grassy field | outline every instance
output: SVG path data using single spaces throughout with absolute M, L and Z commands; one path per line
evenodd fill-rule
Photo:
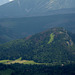
M 54 66 L 59 64 L 57 62 L 51 63 L 37 63 L 32 60 L 21 60 L 21 58 L 14 60 L 0 60 L 0 63 L 5 64 L 9 65 L 7 64 L 13 64 L 17 63 L 22 64 L 35 65 L 45 65 Z M 60 65 L 62 65 L 61 63 Z
M 0 60 L 0 63 L 5 64 L 13 64 L 17 63 L 22 64 L 35 65 L 42 65 L 53 66 L 58 65 L 62 66 L 62 64 L 67 65 L 65 64 L 70 64 L 70 62 L 68 60 L 67 63 L 63 62 L 64 63 L 59 62 L 61 63 L 56 62 L 50 63 L 37 63 L 32 60 L 22 60 L 21 56 L 20 58 L 19 58 L 15 60 Z M 75 62 L 72 61 L 71 63 L 75 63 Z M 1 74 L 0 73 L 0 75 L 1 75 Z
M 22 64 L 40 64 L 38 63 L 37 63 L 31 60 L 20 60 L 23 58 L 19 57 L 21 58 L 14 60 L 0 60 L 0 63 L 7 64 L 13 64 L 17 63 Z
M 0 60 L 0 63 L 6 64 L 5 63 L 11 62 L 11 60 Z
M 48 43 L 48 44 L 52 43 L 53 39 L 54 41 L 54 36 L 55 36 L 52 32 L 50 35 L 50 39 Z
M 15 61 L 11 61 L 4 63 L 7 64 L 13 64 L 17 63 L 22 64 L 38 64 L 36 62 L 27 60 L 13 60 Z

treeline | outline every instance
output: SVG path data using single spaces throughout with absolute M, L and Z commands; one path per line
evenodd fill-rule
M 75 75 L 75 64 L 71 64 L 64 66 L 58 66 L 60 65 L 56 66 L 52 66 L 40 65 L 28 65 L 18 64 L 6 65 L 0 64 L 1 68 L 0 66 L 0 74 L 2 70 L 3 71 L 6 72 L 4 71 L 9 69 L 12 70 L 11 75 Z

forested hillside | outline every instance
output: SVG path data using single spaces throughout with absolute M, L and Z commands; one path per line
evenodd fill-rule
M 65 29 L 61 28 L 54 28 L 50 29 L 46 31 L 41 32 L 37 34 L 27 37 L 23 39 L 13 41 L 0 45 L 0 59 L 8 59 L 6 60 L 10 59 L 12 60 L 17 59 L 21 57 L 23 58 L 21 59 L 28 60 L 32 60 L 36 62 L 43 63 L 48 63 L 59 62 L 57 63 L 66 62 L 75 61 L 75 43 L 72 39 L 72 38 Z

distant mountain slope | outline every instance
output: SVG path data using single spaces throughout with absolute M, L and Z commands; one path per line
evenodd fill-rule
M 8 17 L 18 17 L 33 16 L 47 15 L 50 14 L 48 15 L 52 14 L 65 13 L 75 13 L 75 4 L 75 0 L 14 0 L 13 2 L 9 3 L 6 4 L 1 6 L 0 9 L 0 18 L 1 18 L 5 17 L 3 18 Z M 51 11 L 53 10 L 59 10 L 59 11 Z M 67 9 L 67 8 L 71 8 L 71 9 Z M 59 9 L 60 9 L 62 10 L 60 11 Z M 72 9 L 73 7 L 74 9 Z M 63 10 L 61 9 L 65 9 Z M 65 10 L 66 9 L 66 12 Z
M 2 30 L 3 31 L 3 35 L 5 35 L 9 37 L 12 35 L 10 34 L 14 34 L 12 38 L 13 39 L 18 38 L 16 39 L 21 38 L 22 38 L 26 36 L 27 36 L 40 32 L 49 28 L 58 27 L 63 27 L 69 31 L 75 33 L 75 14 L 62 14 L 64 15 L 61 14 L 59 15 L 46 16 L 32 17 L 18 18 L 12 18 L 0 19 L 0 26 L 3 28 L 0 28 L 0 32 Z M 4 31 L 5 28 L 9 30 L 9 31 L 8 33 L 5 29 Z M 0 35 L 1 37 L 1 33 Z M 1 44 L 1 40 L 0 42 Z M 7 35 L 8 34 L 10 35 Z M 14 37 L 16 38 L 13 38 Z M 8 42 L 8 39 L 7 40 Z
M 14 37 L 14 40 L 16 36 L 13 32 L 13 31 L 8 28 L 4 27 L 3 28 L 0 24 L 0 44 L 3 43 L 13 40 Z
M 22 57 L 22 59 L 29 60 L 34 60 L 36 62 L 47 63 L 60 62 L 58 63 L 63 62 L 75 61 L 75 44 L 67 32 L 67 31 L 62 28 L 53 28 L 51 29 L 50 29 L 46 31 L 30 36 L 23 39 L 12 41 L 2 45 L 0 45 L 0 59 L 16 59 Z
M 9 0 L 0 0 L 0 6 L 4 4 L 9 2 Z

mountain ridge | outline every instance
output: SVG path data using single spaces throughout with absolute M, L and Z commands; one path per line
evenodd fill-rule
M 16 18 L 6 18 L 0 19 L 0 26 L 3 27 L 2 29 L 0 28 L 1 31 L 3 31 L 3 35 L 7 36 L 13 40 L 25 37 L 30 35 L 35 34 L 39 32 L 41 32 L 48 29 L 49 28 L 58 27 L 62 27 L 69 31 L 73 33 L 75 33 L 75 23 L 74 18 L 75 20 L 75 14 L 59 14 L 61 15 L 57 14 L 59 15 L 53 15 L 45 16 L 31 17 Z M 9 39 L 5 39 L 8 41 L 9 41 Z M 5 38 L 7 37 L 2 37 Z M 6 28 L 7 30 L 5 30 Z M 6 31 L 8 30 L 8 32 Z M 1 36 L 1 32 L 0 34 Z M 0 43 L 2 43 L 1 41 Z
M 62 12 L 63 11 L 63 13 L 75 13 L 75 10 L 73 10 L 71 9 L 74 8 L 75 9 L 75 4 L 74 6 L 75 1 L 73 0 L 69 1 L 71 0 L 58 0 L 60 1 L 56 0 L 51 1 L 53 0 L 40 0 L 42 1 L 38 0 L 39 1 L 35 0 L 14 0 L 14 1 L 1 6 L 0 9 L 0 13 L 1 13 L 0 17 L 2 18 L 3 16 L 3 18 L 7 17 L 5 18 L 10 17 L 10 18 L 13 17 L 11 18 L 16 17 L 24 17 L 33 16 L 37 16 L 44 15 L 42 16 L 46 15 L 46 17 L 48 13 L 49 15 L 52 14 L 59 14 L 58 9 L 61 9 L 61 11 L 59 10 L 61 14 Z M 67 8 L 72 8 L 69 10 L 65 9 Z M 51 11 L 53 10 L 58 10 L 56 11 Z M 62 10 L 63 8 L 64 10 Z

